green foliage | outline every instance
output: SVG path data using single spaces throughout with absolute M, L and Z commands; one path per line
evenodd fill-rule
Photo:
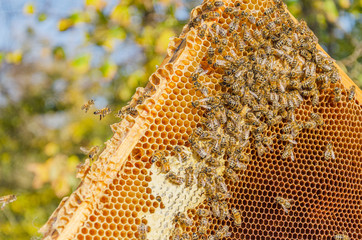
M 83 8 L 66 16 L 58 16 L 56 28 L 60 31 L 57 37 L 69 36 L 69 41 L 65 44 L 54 43 L 51 38 L 44 40 L 42 36 L 37 35 L 37 27 L 49 21 L 53 14 L 31 3 L 25 4 L 23 11 L 27 18 L 34 18 L 38 23 L 33 29 L 27 29 L 27 38 L 19 49 L 0 53 L 0 74 L 3 79 L 0 83 L 0 195 L 17 194 L 18 200 L 5 207 L 4 211 L 0 211 L 0 239 L 27 239 L 38 236 L 37 231 L 55 209 L 61 198 L 70 194 L 81 181 L 75 178 L 77 164 L 84 161 L 85 157 L 79 150 L 80 146 L 90 147 L 94 145 L 101 145 L 113 135 L 108 125 L 120 120 L 113 115 L 130 99 L 137 86 L 144 86 L 150 75 L 163 60 L 170 37 L 175 36 L 179 33 L 186 22 L 175 19 L 175 13 L 185 7 L 187 12 L 202 1 L 177 1 L 173 0 L 151 1 L 147 0 L 125 1 L 109 6 L 105 0 L 85 0 Z M 357 48 L 362 36 L 360 19 L 361 1 L 350 2 L 346 0 L 331 1 L 313 0 L 287 1 L 291 12 L 298 18 L 305 18 L 328 51 L 361 86 L 362 78 L 360 70 L 356 70 L 361 64 L 361 57 L 351 57 Z M 92 114 L 95 108 L 90 109 L 86 115 L 80 108 L 90 98 L 96 100 L 96 108 L 102 108 L 109 104 L 114 112 L 100 121 L 98 117 Z M 355 20 L 355 26 L 351 32 L 337 37 L 333 34 L 338 30 L 337 21 L 341 14 L 347 14 Z M 82 33 L 82 41 L 72 41 L 71 31 Z

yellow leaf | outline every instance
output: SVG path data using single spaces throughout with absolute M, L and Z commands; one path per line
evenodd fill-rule
M 101 0 L 86 0 L 85 3 L 85 5 L 93 8 L 97 10 L 101 10 L 108 4 L 105 1 Z
M 82 74 L 86 73 L 89 69 L 90 62 L 91 56 L 88 54 L 83 55 L 79 56 L 72 60 L 71 65 L 76 73 Z
M 24 5 L 23 12 L 24 14 L 29 15 L 30 15 L 34 14 L 35 10 L 35 7 L 33 3 L 27 3 Z
M 68 29 L 73 26 L 74 26 L 74 22 L 72 20 L 68 19 L 61 19 L 60 21 L 59 19 L 58 26 L 58 30 L 60 31 L 64 31 Z
M 107 62 L 104 63 L 102 67 L 101 65 L 100 71 L 101 71 L 104 78 L 108 79 L 112 79 L 115 75 L 117 71 L 117 65 L 115 63 L 107 61 Z
M 8 63 L 13 64 L 19 64 L 22 60 L 22 52 L 19 50 L 15 50 L 17 51 L 7 53 L 5 57 L 5 59 Z
M 113 9 L 110 17 L 112 21 L 113 21 L 123 26 L 125 26 L 129 25 L 130 21 L 130 16 L 129 11 L 127 6 L 118 5 L 113 8 Z
M 157 39 L 155 50 L 157 51 L 155 52 L 159 54 L 163 54 L 165 53 L 168 46 L 169 41 L 170 37 L 174 36 L 176 34 L 172 31 L 170 30 L 166 30 L 161 33 L 161 34 Z

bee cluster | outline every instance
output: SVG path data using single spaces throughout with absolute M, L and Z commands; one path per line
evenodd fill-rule
M 331 91 L 335 95 L 334 102 L 340 101 L 342 91 L 338 86 L 340 76 L 331 58 L 317 48 L 318 39 L 303 20 L 296 24 L 286 10 L 284 3 L 280 0 L 274 0 L 275 4 L 258 15 L 254 12 L 241 9 L 241 4 L 237 2 L 232 6 L 225 6 L 222 0 L 203 4 L 188 26 L 197 30 L 197 34 L 200 39 L 207 39 L 210 44 L 200 65 L 189 77 L 196 88 L 201 94 L 201 99 L 192 102 L 193 107 L 204 111 L 204 117 L 189 139 L 192 150 L 203 167 L 196 170 L 191 166 L 185 170 L 185 176 L 189 176 L 185 183 L 189 186 L 194 183 L 190 176 L 197 176 L 197 186 L 203 188 L 210 210 L 202 209 L 198 211 L 198 231 L 188 238 L 177 227 L 173 235 L 173 239 L 206 239 L 206 230 L 209 224 L 205 217 L 212 215 L 221 220 L 233 218 L 235 226 L 241 226 L 241 212 L 234 208 L 230 210 L 226 199 L 231 197 L 225 181 L 237 182 L 239 172 L 245 170 L 250 159 L 245 150 L 249 145 L 255 147 L 257 155 L 261 157 L 269 151 L 273 151 L 273 141 L 277 137 L 286 144 L 281 158 L 294 160 L 293 148 L 297 143 L 295 139 L 303 129 L 313 129 L 323 126 L 324 122 L 319 113 L 311 112 L 310 119 L 304 122 L 296 121 L 294 113 L 301 103 L 308 100 L 316 107 L 319 103 L 320 91 Z M 161 172 L 167 173 L 166 178 L 174 184 L 181 185 L 186 181 L 171 171 L 167 161 L 160 151 L 154 156 L 161 162 Z M 214 84 L 208 80 L 208 74 L 220 75 L 218 84 L 223 93 L 211 94 L 209 85 Z M 229 229 L 220 228 L 214 235 L 210 235 L 208 239 L 221 239 L 230 235 Z M 286 213 L 291 206 L 291 200 L 276 196 L 276 202 L 280 204 Z M 325 160 L 334 159 L 333 146 L 329 143 L 326 147 Z M 282 134 L 272 134 L 271 127 L 282 124 Z M 221 17 L 230 19 L 227 25 L 217 21 Z M 349 94 L 351 100 L 355 95 L 352 87 Z M 184 226 L 193 222 L 184 221 Z

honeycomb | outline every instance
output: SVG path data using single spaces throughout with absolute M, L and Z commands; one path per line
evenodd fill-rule
M 226 239 L 362 239 L 361 208 L 361 172 L 362 94 L 357 88 L 354 98 L 351 94 L 352 82 L 317 45 L 317 39 L 303 22 L 298 23 L 288 12 L 281 1 L 244 0 L 240 1 L 205 1 L 191 12 L 191 20 L 184 28 L 180 36 L 171 40 L 166 58 L 150 79 L 146 88 L 138 88 L 129 105 L 119 111 L 124 120 L 111 126 L 114 136 L 106 142 L 106 148 L 92 165 L 83 165 L 78 175 L 83 181 L 69 197 L 64 198 L 47 222 L 40 230 L 46 239 Z M 286 107 L 280 107 L 271 99 L 263 100 L 270 95 Z M 271 118 L 267 112 L 274 108 Z M 240 73 L 246 67 L 248 72 Z

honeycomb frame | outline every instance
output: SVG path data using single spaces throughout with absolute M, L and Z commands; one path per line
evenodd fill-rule
M 190 78 L 204 58 L 210 44 L 208 40 L 203 41 L 198 37 L 196 29 L 185 26 L 181 35 L 170 42 L 167 56 L 155 73 L 151 75 L 149 84 L 144 88 L 138 88 L 129 105 L 133 105 L 147 91 L 152 92 L 152 96 L 136 107 L 139 116 L 133 117 L 128 115 L 119 123 L 112 125 L 114 135 L 106 144 L 106 148 L 84 176 L 80 185 L 69 198 L 64 198 L 41 231 L 46 239 L 140 239 L 138 229 L 141 223 L 148 226 L 147 239 L 165 239 L 172 234 L 172 218 L 178 212 L 186 212 L 189 217 L 193 219 L 193 225 L 185 228 L 186 233 L 196 232 L 200 225 L 195 212 L 199 209 L 210 209 L 202 193 L 196 189 L 192 190 L 171 185 L 159 173 L 159 168 L 149 162 L 156 150 L 163 150 L 171 154 L 173 145 L 190 147 L 188 139 L 203 117 L 203 111 L 193 108 L 189 103 L 202 99 L 202 94 L 195 89 Z M 354 84 L 340 68 L 336 66 L 343 80 L 338 85 L 342 90 L 341 102 L 335 103 L 330 99 L 334 98 L 329 90 L 321 93 L 319 106 L 314 107 L 307 101 L 303 102 L 296 112 L 296 120 L 306 120 L 313 109 L 319 112 L 325 120 L 325 127 L 305 131 L 295 139 L 298 143 L 295 153 L 295 161 L 280 158 L 283 148 L 279 139 L 273 139 L 273 151 L 259 158 L 253 148 L 246 149 L 252 159 L 246 170 L 239 173 L 240 182 L 225 181 L 232 195 L 228 201 L 230 209 L 235 207 L 241 211 L 242 224 L 240 228 L 234 226 L 233 219 L 221 220 L 210 216 L 211 223 L 207 230 L 207 235 L 215 234 L 220 226 L 229 226 L 233 239 L 317 239 L 317 235 L 323 239 L 330 239 L 337 234 L 347 232 L 351 239 L 361 239 L 361 211 L 359 207 L 361 203 L 361 174 L 357 172 L 362 168 L 358 158 L 362 153 L 358 148 L 361 144 L 362 120 L 362 93 L 357 87 L 355 100 L 347 101 L 347 89 Z M 328 141 L 333 142 L 337 159 L 329 162 L 323 161 L 324 147 Z M 274 202 L 277 196 L 294 199 L 288 215 Z M 215 72 L 209 89 L 213 95 L 223 89 L 216 84 L 221 75 Z M 249 1 L 257 5 L 251 11 L 257 10 L 261 13 L 270 6 L 271 1 Z M 191 14 L 193 19 L 203 7 L 196 7 Z M 270 127 L 270 131 L 280 133 L 281 126 Z M 231 5 L 234 1 L 223 1 L 225 5 Z M 183 169 L 175 163 L 173 169 Z M 347 114 L 347 119 L 342 119 L 341 114 Z M 197 156 L 192 156 L 190 161 L 196 161 Z M 213 2 L 204 1 L 203 6 Z M 202 82 L 206 77 L 200 76 Z

